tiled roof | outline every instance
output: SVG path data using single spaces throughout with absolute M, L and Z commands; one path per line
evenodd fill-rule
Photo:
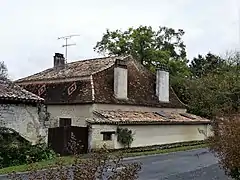
M 84 80 L 82 81 L 69 82 L 55 83 L 48 83 L 32 84 L 30 83 L 26 85 L 22 85 L 22 87 L 29 91 L 30 91 L 44 98 L 46 104 L 75 104 L 90 103 L 92 102 L 92 98 L 91 83 L 89 80 Z M 69 94 L 69 89 L 74 85 L 76 85 L 74 89 Z M 41 92 L 40 89 L 44 89 Z
M 88 120 L 89 123 L 96 124 L 209 124 L 210 120 L 201 117 L 186 113 L 170 112 L 149 112 L 129 111 L 94 111 L 94 116 L 93 120 Z
M 101 58 L 85 60 L 69 63 L 62 69 L 52 68 L 28 77 L 15 81 L 22 87 L 31 92 L 44 98 L 47 104 L 77 104 L 92 103 L 115 104 L 121 104 L 134 105 L 149 106 L 167 108 L 187 108 L 177 97 L 172 88 L 169 91 L 169 102 L 167 103 L 159 102 L 158 98 L 156 95 L 156 75 L 149 71 L 138 62 L 131 58 L 127 58 L 128 80 L 128 99 L 126 100 L 117 99 L 114 94 L 114 63 L 117 58 L 124 58 L 122 57 L 104 57 L 106 58 Z M 76 83 L 76 87 L 73 92 L 69 94 L 68 91 L 74 83 Z
M 93 75 L 94 90 L 95 96 L 95 102 L 99 103 L 116 104 L 120 104 L 137 105 L 157 107 L 168 108 L 187 108 L 178 98 L 171 87 L 169 90 L 169 102 L 167 103 L 159 102 L 158 98 L 156 95 L 156 75 L 150 72 L 139 63 L 132 59 L 132 60 L 128 61 L 127 65 L 128 73 L 128 100 L 122 100 L 115 98 L 113 88 L 114 90 L 114 67 L 111 67 L 103 71 Z
M 100 58 L 83 60 L 67 63 L 64 68 L 59 68 L 61 69 L 55 68 L 50 68 L 43 71 L 27 77 L 17 80 L 16 82 L 36 81 L 41 80 L 51 80 L 68 78 L 79 77 L 89 76 L 93 74 L 103 70 L 113 65 L 115 61 L 115 57 L 103 57 L 105 58 Z
M 45 100 L 36 95 L 22 88 L 14 83 L 13 83 L 9 81 L 4 81 L 0 80 L 0 100 L 11 101 L 29 102 L 40 102 Z

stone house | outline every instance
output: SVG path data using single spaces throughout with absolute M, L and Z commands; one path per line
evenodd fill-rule
M 117 136 L 116 131 L 117 127 L 126 127 L 134 132 L 134 140 L 131 147 L 145 146 L 186 141 L 201 140 L 205 138 L 204 134 L 209 134 L 209 120 L 186 113 L 186 107 L 178 98 L 171 87 L 169 87 L 169 73 L 162 69 L 158 69 L 155 74 L 149 71 L 138 62 L 131 57 L 108 57 L 84 60 L 68 63 L 66 64 L 63 54 L 55 53 L 53 67 L 25 78 L 20 79 L 16 81 L 20 86 L 45 99 L 50 115 L 50 121 L 51 127 L 55 127 L 67 125 L 78 126 L 87 126 L 90 128 L 88 141 L 89 141 L 89 148 L 97 148 L 105 144 L 111 148 L 119 148 L 123 146 L 117 140 Z
M 40 139 L 46 136 L 46 130 L 44 123 L 44 112 L 45 114 L 44 107 L 44 99 L 43 99 L 32 93 L 27 91 L 19 86 L 9 81 L 0 80 L 0 127 L 8 128 L 16 132 L 21 136 L 33 144 L 37 143 Z

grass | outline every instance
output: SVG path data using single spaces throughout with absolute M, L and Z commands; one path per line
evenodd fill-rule
M 167 149 L 162 149 L 149 151 L 137 152 L 132 152 L 126 153 L 125 152 L 124 157 L 132 157 L 141 156 L 152 155 L 168 153 L 174 152 L 191 150 L 196 149 L 207 147 L 207 145 L 205 144 L 199 144 L 201 145 L 186 146 L 178 147 Z M 67 157 L 63 157 L 57 158 L 53 160 L 38 162 L 33 164 L 32 166 L 36 167 L 39 170 L 54 166 L 60 159 L 63 160 L 63 164 L 66 165 L 68 165 L 72 163 L 74 159 L 74 158 L 70 156 L 65 156 Z M 30 166 L 29 165 L 21 165 L 17 166 L 14 166 L 0 169 L 0 174 L 8 174 L 14 172 L 24 172 L 28 171 Z
M 47 168 L 51 166 L 57 165 L 55 164 L 60 160 L 58 159 L 63 159 L 64 163 L 64 165 L 67 165 L 72 163 L 73 162 L 73 158 L 69 156 L 67 157 L 57 158 L 53 160 L 51 160 L 43 161 L 31 164 L 31 167 L 32 166 L 36 167 L 39 170 Z M 22 165 L 16 166 L 13 166 L 0 169 L 0 175 L 3 174 L 8 174 L 14 172 L 25 172 L 29 170 L 30 166 L 30 165 L 26 164 Z
M 203 148 L 207 147 L 207 144 L 199 144 L 201 145 L 186 146 L 178 147 L 167 149 L 162 149 L 150 151 L 139 152 L 135 152 L 127 153 L 126 152 L 125 157 L 129 157 L 142 156 L 152 155 L 161 154 L 174 152 L 183 151 L 191 150 L 196 149 Z

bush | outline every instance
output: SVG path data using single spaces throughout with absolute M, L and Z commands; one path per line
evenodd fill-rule
M 127 128 L 122 128 L 118 127 L 117 130 L 117 138 L 118 142 L 122 144 L 124 147 L 125 149 L 126 147 L 129 148 L 133 141 L 133 135 L 132 130 L 130 130 Z
M 70 179 L 79 180 L 134 180 L 138 179 L 138 174 L 141 169 L 141 165 L 138 163 L 123 163 L 123 158 L 122 154 L 118 153 L 110 153 L 108 149 L 104 145 L 104 147 L 95 152 L 90 154 L 90 157 L 86 158 L 86 159 L 81 156 L 83 155 L 75 154 L 74 157 L 74 161 L 69 167 L 63 166 L 64 162 L 60 158 L 58 163 L 54 166 L 50 167 L 43 171 L 37 171 L 34 166 L 30 165 L 29 174 L 27 175 L 29 179 L 64 180 Z M 15 174 L 17 173 L 13 173 L 9 175 L 9 179 L 14 180 L 22 180 L 27 178 L 20 175 Z M 78 152 L 76 149 L 72 152 Z
M 227 175 L 232 177 L 233 179 L 240 180 L 240 127 L 240 114 L 231 115 L 220 118 L 217 118 L 214 122 L 212 126 L 213 128 L 214 136 L 213 136 L 209 138 L 209 143 L 211 152 L 213 152 L 218 159 L 221 166 L 225 171 Z
M 35 145 L 32 145 L 17 133 L 10 130 L 5 129 L 4 132 L 1 128 L 0 139 L 0 168 L 2 168 L 12 166 L 25 164 L 33 162 L 37 162 L 39 161 L 53 159 L 57 155 L 43 143 Z

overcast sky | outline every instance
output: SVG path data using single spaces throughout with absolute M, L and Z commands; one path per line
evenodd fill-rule
M 227 50 L 236 49 L 239 45 L 239 18 L 238 11 L 240 4 L 240 0 L 85 0 L 0 0 L 0 56 L 0 61 L 3 60 L 8 67 L 11 79 L 15 79 L 35 73 L 53 66 L 53 56 L 55 52 L 65 53 L 62 47 L 63 40 L 57 40 L 57 37 L 73 34 L 79 34 L 82 36 L 73 38 L 70 42 L 78 44 L 69 48 L 68 62 L 85 58 L 99 57 L 99 55 L 93 51 L 93 47 L 108 27 L 111 30 L 120 29 L 125 29 L 132 26 L 136 27 L 140 25 L 149 25 L 155 28 L 159 26 L 166 26 L 174 28 L 180 28 L 185 31 L 184 40 L 187 47 L 187 54 L 190 59 L 198 54 L 204 54 L 210 51 L 217 54 L 223 53 Z

